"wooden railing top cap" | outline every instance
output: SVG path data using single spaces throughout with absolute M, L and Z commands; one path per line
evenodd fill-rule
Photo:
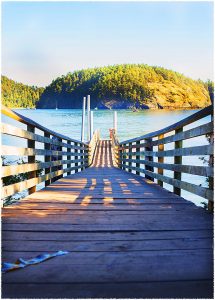
M 120 145 L 138 141 L 146 139 L 155 137 L 169 132 L 180 128 L 185 126 L 196 121 L 213 113 L 213 106 L 211 105 L 199 111 L 184 119 L 169 126 L 157 131 L 146 134 L 142 136 L 137 137 L 129 140 L 127 140 L 120 142 Z
M 30 125 L 35 127 L 49 134 L 65 140 L 73 142 L 82 144 L 86 146 L 88 146 L 87 144 L 78 140 L 72 139 L 69 137 L 58 133 L 45 127 L 38 123 L 16 112 L 15 112 L 8 108 L 3 105 L 2 105 L 1 109 L 1 113 L 11 118 L 27 125 Z

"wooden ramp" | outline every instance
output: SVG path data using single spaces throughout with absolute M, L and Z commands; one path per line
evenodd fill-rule
M 110 145 L 110 141 L 101 141 L 92 166 L 82 172 L 62 178 L 40 191 L 29 196 L 18 203 L 3 209 L 3 226 L 2 230 L 3 248 L 3 261 L 14 262 L 20 257 L 25 259 L 32 258 L 39 254 L 61 250 L 68 250 L 69 254 L 51 259 L 38 265 L 30 266 L 23 269 L 3 274 L 3 298 L 175 298 L 212 298 L 213 283 L 212 216 L 204 210 L 176 195 L 167 191 L 156 184 L 141 177 L 121 170 L 114 167 Z

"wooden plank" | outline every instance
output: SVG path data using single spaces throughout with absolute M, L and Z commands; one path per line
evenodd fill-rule
M 132 241 L 157 239 L 161 240 L 166 239 L 179 239 L 188 238 L 192 239 L 199 238 L 197 239 L 213 238 L 213 230 L 201 230 L 179 231 L 170 231 L 161 231 L 123 232 L 87 232 L 89 233 L 81 232 L 73 232 L 72 234 L 69 232 L 35 232 L 22 231 L 18 233 L 13 231 L 2 231 L 2 241 L 30 241 L 28 240 L 35 241 L 83 241 L 111 241 L 115 240 L 126 241 Z M 6 256 L 10 256 L 10 260 L 13 258 L 9 254 L 4 252 L 3 255 Z M 19 256 L 17 255 L 15 259 Z
M 142 164 L 149 165 L 160 169 L 164 169 L 173 171 L 177 171 L 182 173 L 186 173 L 196 175 L 207 177 L 214 177 L 214 175 L 213 168 L 211 167 L 204 166 L 184 165 L 169 164 L 165 163 L 156 162 L 152 162 L 141 159 L 139 160 L 140 164 Z M 124 159 L 125 162 L 136 162 L 136 159 Z M 163 157 L 158 157 L 158 162 L 160 158 L 161 159 L 163 160 Z M 161 175 L 163 174 L 159 173 L 157 174 L 161 174 Z
M 27 140 L 27 147 L 34 150 L 35 148 L 35 141 L 31 140 Z M 36 175 L 36 171 L 32 171 L 30 172 L 29 172 L 28 176 L 29 180 L 32 179 L 36 178 L 37 177 Z M 35 192 L 36 190 L 36 185 L 35 185 L 28 187 L 28 193 L 31 194 Z M 35 155 L 31 155 L 33 156 L 28 156 L 28 163 L 34 163 L 36 162 Z M 29 132 L 34 133 L 35 131 L 35 127 L 30 125 L 27 125 L 27 129 Z
M 58 166 L 64 164 L 72 165 L 70 164 L 73 163 L 82 162 L 86 163 L 87 161 L 87 159 L 83 159 L 73 160 L 69 159 L 69 155 L 67 160 L 48 161 L 44 163 L 29 163 L 17 165 L 3 166 L 2 169 L 2 177 L 5 177 L 16 174 L 16 175 L 19 174 L 31 171 L 39 170 L 44 168 L 49 170 L 51 166 Z M 49 156 L 45 156 L 45 158 L 46 160 L 46 157 L 50 157 Z
M 174 159 L 174 164 L 178 165 L 182 165 L 182 156 L 175 156 Z M 182 176 L 181 173 L 182 172 L 174 171 L 174 179 L 178 180 L 176 181 L 181 181 Z M 183 147 L 183 142 L 182 140 L 180 141 L 176 141 L 175 144 L 175 149 L 182 149 Z M 180 196 L 181 195 L 181 191 L 180 187 L 174 186 L 173 191 L 176 194 Z M 176 134 L 178 134 L 183 132 L 183 127 L 181 128 L 176 130 L 175 133 Z
M 43 133 L 46 135 L 42 136 L 38 134 L 34 133 L 33 133 L 27 130 L 22 129 L 8 124 L 2 123 L 1 126 L 1 131 L 4 135 L 5 134 L 22 138 L 35 141 L 42 143 L 48 143 L 52 145 L 60 146 L 72 149 L 78 149 L 82 150 L 86 149 L 86 146 L 88 149 L 88 146 L 84 145 L 77 147 L 76 147 L 73 145 L 71 145 L 71 140 L 70 142 L 69 140 L 70 144 L 64 143 L 60 141 L 51 139 L 50 136 L 50 134 L 46 132 Z
M 151 166 L 146 164 L 145 167 L 145 169 L 151 172 L 154 172 L 154 168 Z M 153 147 L 151 146 L 146 146 L 145 148 L 146 152 L 153 152 Z M 153 162 L 153 156 L 150 156 L 146 155 L 145 158 L 146 162 L 147 161 Z M 146 174 L 145 178 L 150 180 L 153 181 L 154 181 L 154 178 L 147 175 Z M 149 143 L 150 144 L 152 140 L 151 138 L 147 140 Z M 139 165 L 140 167 L 140 164 Z
M 153 222 L 157 228 L 164 226 L 167 224 L 175 226 L 175 218 L 184 226 L 190 225 L 191 221 L 194 226 L 189 228 L 195 228 L 195 226 L 201 226 L 212 225 L 212 220 L 208 219 L 204 213 L 193 212 L 190 209 L 189 214 L 175 213 L 170 214 L 150 213 L 138 214 L 133 215 L 123 214 L 119 215 L 99 213 L 99 214 L 93 216 L 93 222 L 92 219 L 92 215 L 86 213 L 82 216 L 83 215 L 72 214 L 74 215 L 63 213 L 56 215 L 52 214 L 42 213 L 40 211 L 30 214 L 7 215 L 5 218 L 3 215 L 2 222 L 4 224 L 29 224 L 28 225 L 35 224 L 39 231 L 39 225 L 49 224 L 53 226 L 56 224 L 58 225 L 62 224 L 62 225 L 66 224 L 67 226 L 71 225 L 75 227 L 78 226 L 101 226 L 108 226 L 111 219 L 111 225 L 116 226 L 126 226 L 130 223 L 130 228 L 133 226 L 137 226 L 137 228 L 142 228 L 149 229 L 149 224 Z
M 213 267 L 208 259 L 208 258 L 213 259 L 212 256 L 205 256 L 199 255 L 198 257 L 189 255 L 172 255 L 167 259 L 166 255 L 162 256 L 148 256 L 142 259 L 142 263 L 131 263 L 119 264 L 116 260 L 111 264 L 96 264 L 96 261 L 89 264 L 72 264 L 65 261 L 70 256 L 72 262 L 73 260 L 73 253 L 70 253 L 65 256 L 59 257 L 48 261 L 38 265 L 22 269 L 22 272 L 11 272 L 3 276 L 3 283 L 45 283 L 61 283 L 68 282 L 72 283 L 107 282 L 145 282 L 156 281 L 195 280 L 203 280 L 201 279 L 211 280 L 213 276 Z M 53 268 L 55 271 L 53 274 Z
M 213 122 L 210 122 L 199 126 L 185 131 L 179 132 L 173 135 L 153 141 L 152 141 L 151 145 L 156 146 L 163 144 L 164 144 L 185 140 L 196 137 L 209 134 L 209 133 L 213 132 Z
M 132 153 L 132 143 L 129 143 L 129 149 L 128 147 L 129 150 L 127 151 Z M 128 167 L 128 172 L 130 172 L 130 174 L 132 170 Z M 133 163 L 129 162 L 128 166 L 132 166 L 132 164 Z M 129 158 L 130 160 L 132 157 L 132 155 L 130 155 Z
M 136 151 L 138 152 L 135 153 L 137 162 L 136 164 L 136 168 L 139 168 L 140 166 L 139 162 L 137 161 L 140 159 L 140 155 L 138 153 L 140 150 L 140 141 L 137 141 L 136 144 Z M 139 171 L 137 169 L 136 171 L 136 175 L 140 175 Z M 129 154 L 132 155 L 132 153 Z
M 156 140 L 151 141 L 151 143 L 148 142 L 147 139 L 140 143 L 141 148 L 142 147 L 149 146 L 156 146 L 160 145 L 174 142 L 182 140 L 185 140 L 196 137 L 209 134 L 209 133 L 213 132 L 213 122 L 210 122 L 199 126 L 185 131 L 180 133 L 171 135 L 164 138 L 164 133 L 160 135 L 163 136 L 163 138 L 159 139 L 159 135 L 158 134 L 158 139 Z M 135 144 L 131 146 L 133 147 L 131 148 L 136 148 L 136 144 Z M 130 147 L 128 146 L 124 146 L 125 149 L 127 149 Z
M 107 205 L 103 205 L 102 203 L 83 205 L 73 203 L 64 203 L 50 202 L 52 203 L 30 202 L 30 199 L 28 203 L 22 203 L 20 200 L 17 204 L 6 206 L 4 208 L 4 213 L 15 213 L 21 211 L 26 214 L 28 213 L 41 212 L 39 211 L 49 214 L 56 214 L 60 212 L 70 213 L 72 214 L 79 213 L 83 213 L 85 210 L 89 215 L 102 212 L 119 214 L 123 213 L 136 214 L 136 213 L 140 214 L 149 212 L 152 213 L 178 213 L 186 209 L 185 213 L 189 213 L 189 209 L 198 209 L 198 208 L 185 202 L 171 203 L 169 200 L 169 203 L 155 203 L 137 204 L 139 205 L 126 203 L 122 205 L 113 204 Z
M 2 145 L 2 155 L 13 155 L 20 156 L 30 156 L 39 155 L 43 156 L 44 155 L 48 155 L 53 156 L 51 155 L 58 156 L 62 155 L 67 156 L 77 156 L 77 154 L 73 153 L 69 153 L 66 151 L 60 151 L 50 150 L 38 149 L 24 148 L 12 146 L 4 145 Z M 78 156 L 81 157 L 88 156 L 85 154 L 80 154 L 79 152 Z
M 2 224 L 2 229 L 11 231 L 11 230 L 19 232 L 20 231 L 53 231 L 57 232 L 61 231 L 70 232 L 77 232 L 82 231 L 89 232 L 96 231 L 94 232 L 112 231 L 116 232 L 117 231 L 153 231 L 158 230 L 160 231 L 172 229 L 173 230 L 194 230 L 192 229 L 201 230 L 211 230 L 213 225 L 211 220 L 207 220 L 199 222 L 197 216 L 196 219 L 192 216 L 192 223 L 187 216 L 187 220 L 179 222 L 175 222 L 175 218 L 169 221 L 163 222 L 156 221 L 152 222 L 144 220 L 141 222 L 135 223 L 133 220 L 133 223 L 121 224 L 115 222 L 114 224 L 110 223 L 110 219 L 108 224 L 98 222 L 93 224 L 89 223 L 77 224 L 71 224 L 71 220 L 67 223 L 61 219 L 61 223 L 52 223 L 48 222 L 44 223 L 37 223 L 40 221 L 29 223 L 27 227 L 25 223 L 21 223 L 15 222 Z
M 47 156 L 45 156 L 45 163 L 49 164 L 48 165 L 48 167 L 45 167 L 45 174 L 47 174 L 51 173 L 51 164 L 52 164 L 51 160 L 51 156 L 49 155 Z M 13 168 L 16 170 L 13 170 L 13 174 L 19 174 L 20 169 L 24 169 L 23 168 L 27 171 L 28 169 L 29 171 L 29 166 L 27 167 L 22 166 L 19 170 L 19 168 Z M 44 145 L 44 149 L 47 150 L 51 150 L 51 144 L 49 143 L 45 143 Z M 51 180 L 49 179 L 45 181 L 45 186 L 48 186 L 51 182 Z M 50 134 L 45 132 L 44 133 L 44 137 L 50 139 Z M 7 171 L 7 174 L 11 172 L 12 171 L 11 168 L 9 168 L 3 171 Z M 34 164 L 30 166 L 32 168 L 39 168 L 38 164 L 36 167 Z M 43 169 L 42 167 L 41 169 Z
M 183 148 L 170 150 L 163 151 L 157 152 L 159 151 L 147 151 L 135 152 L 135 155 L 142 156 L 140 155 L 147 156 L 163 157 L 178 156 L 185 156 L 204 155 L 209 155 L 213 154 L 213 146 L 211 145 L 202 145 L 204 146 L 199 146 Z M 125 154 L 127 155 L 131 155 L 133 154 L 129 152 Z
M 78 159 L 79 153 L 78 155 L 78 151 L 76 148 L 74 152 L 75 152 L 75 157 L 74 157 L 76 161 Z M 77 173 L 79 168 L 78 166 L 79 166 L 78 162 L 76 162 L 75 164 L 76 170 L 75 168 L 75 173 Z M 75 147 L 76 146 L 79 144 L 75 143 Z M 84 154 L 83 153 L 79 154 L 83 156 Z
M 72 162 L 67 162 L 67 167 L 68 169 L 71 168 L 71 163 Z M 69 154 L 67 158 L 68 160 L 69 161 L 71 160 L 71 156 Z M 71 145 L 71 141 L 67 141 L 68 146 L 69 146 Z M 71 171 L 68 171 L 67 174 L 68 175 L 66 176 L 71 175 Z M 66 150 L 70 153 L 71 153 L 71 149 L 68 147 L 68 150 Z
M 208 179 L 209 188 L 212 190 L 214 190 L 214 180 L 213 176 L 210 176 L 206 179 Z M 214 166 L 214 154 L 211 154 L 209 157 L 208 165 L 213 168 Z M 208 137 L 208 138 L 210 145 L 214 146 L 214 130 Z M 214 205 L 213 201 L 210 201 L 209 199 L 208 204 L 208 210 L 211 212 L 215 211 L 214 210 Z M 211 116 L 211 120 L 213 123 L 214 119 L 214 111 Z
M 158 147 L 158 152 L 163 151 L 164 151 L 164 144 L 159 144 Z M 159 164 L 163 164 L 164 162 L 164 158 L 162 157 L 158 157 L 158 162 Z M 163 168 L 158 168 L 157 172 L 159 172 L 157 173 L 163 175 Z M 162 134 L 158 136 L 158 141 L 162 140 L 164 138 L 164 134 Z M 163 182 L 160 180 L 158 180 L 158 184 L 162 187 L 163 187 Z
M 207 239 L 195 239 L 187 238 L 189 239 L 181 238 L 183 239 L 155 240 L 127 241 L 119 241 L 115 240 L 111 241 L 64 241 L 58 240 L 52 241 L 40 241 L 38 244 L 38 241 L 15 241 L 17 242 L 7 240 L 2 246 L 2 251 L 21 251 L 27 251 L 31 250 L 35 251 L 44 252 L 58 251 L 62 246 L 68 251 L 77 252 L 81 251 L 84 252 L 105 252 L 136 251 L 154 251 L 171 250 L 208 249 L 212 250 L 213 243 L 213 239 L 205 238 Z
M 87 298 L 107 298 L 105 299 L 114 298 L 139 298 L 143 299 L 156 298 L 164 298 L 168 299 L 177 298 L 195 299 L 199 298 L 208 299 L 213 299 L 213 280 L 199 280 L 197 281 L 177 281 L 155 282 L 143 282 L 133 283 L 129 282 L 123 283 L 99 283 L 77 284 L 73 283 L 55 284 L 36 283 L 26 284 L 4 284 L 2 288 L 2 298 L 20 298 L 22 299 L 27 298 L 29 299 L 34 298 L 62 298 L 71 299 L 76 298 L 80 299 Z

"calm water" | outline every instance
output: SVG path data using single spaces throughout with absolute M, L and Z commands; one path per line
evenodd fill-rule
M 120 141 L 126 140 L 135 137 L 145 134 L 149 132 L 155 131 L 174 123 L 196 112 L 196 110 L 176 110 L 172 111 L 164 110 L 155 111 L 151 110 L 147 110 L 138 112 L 133 112 L 129 110 L 118 110 L 118 136 Z M 16 111 L 30 118 L 46 127 L 75 139 L 80 139 L 81 133 L 81 121 L 82 111 L 77 109 L 55 110 L 29 110 L 23 109 Z M 100 129 L 101 137 L 104 138 L 109 138 L 109 129 L 113 127 L 113 111 L 109 110 L 98 110 L 94 112 L 94 129 Z M 196 184 L 206 186 L 205 179 L 198 176 L 184 174 L 182 179 Z M 3 137 L 3 144 L 15 144 L 20 147 L 26 146 L 25 142 L 21 139 L 8 137 Z M 184 142 L 184 146 L 186 147 L 203 144 L 207 144 L 206 137 L 196 138 Z M 204 199 L 186 192 L 183 192 L 182 196 L 192 201 L 198 205 L 201 205 L 201 203 Z M 199 165 L 203 164 L 199 157 L 188 157 L 183 159 L 183 164 Z M 25 128 L 25 125 L 19 123 L 4 116 L 2 116 L 3 122 L 11 123 L 21 128 Z M 164 175 L 172 176 L 173 172 L 169 171 L 165 171 Z M 197 126 L 207 121 L 208 120 L 203 120 L 196 122 L 196 126 Z M 168 144 L 164 149 L 171 149 L 172 144 Z M 172 191 L 172 187 L 165 184 L 165 187 Z M 171 163 L 174 161 L 170 158 L 165 161 Z M 38 144 L 38 148 L 42 148 L 42 144 Z M 192 126 L 186 126 L 186 130 Z M 38 187 L 41 188 L 43 184 Z

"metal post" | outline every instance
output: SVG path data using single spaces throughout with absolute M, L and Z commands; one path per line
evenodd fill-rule
M 91 129 L 90 122 L 90 95 L 88 95 L 87 98 L 87 110 L 88 124 L 88 141 L 90 141 L 90 127 Z
M 85 113 L 86 101 L 86 97 L 83 97 L 83 101 L 82 116 L 82 121 L 81 136 L 81 141 L 84 142 L 84 135 L 85 131 L 84 133 L 85 125 Z
M 114 111 L 113 121 L 114 125 L 113 123 L 114 126 L 113 127 L 115 131 L 116 134 L 117 130 L 117 111 Z
M 90 114 L 90 122 L 91 126 L 90 131 L 90 139 L 92 139 L 93 135 L 93 111 L 91 111 Z

